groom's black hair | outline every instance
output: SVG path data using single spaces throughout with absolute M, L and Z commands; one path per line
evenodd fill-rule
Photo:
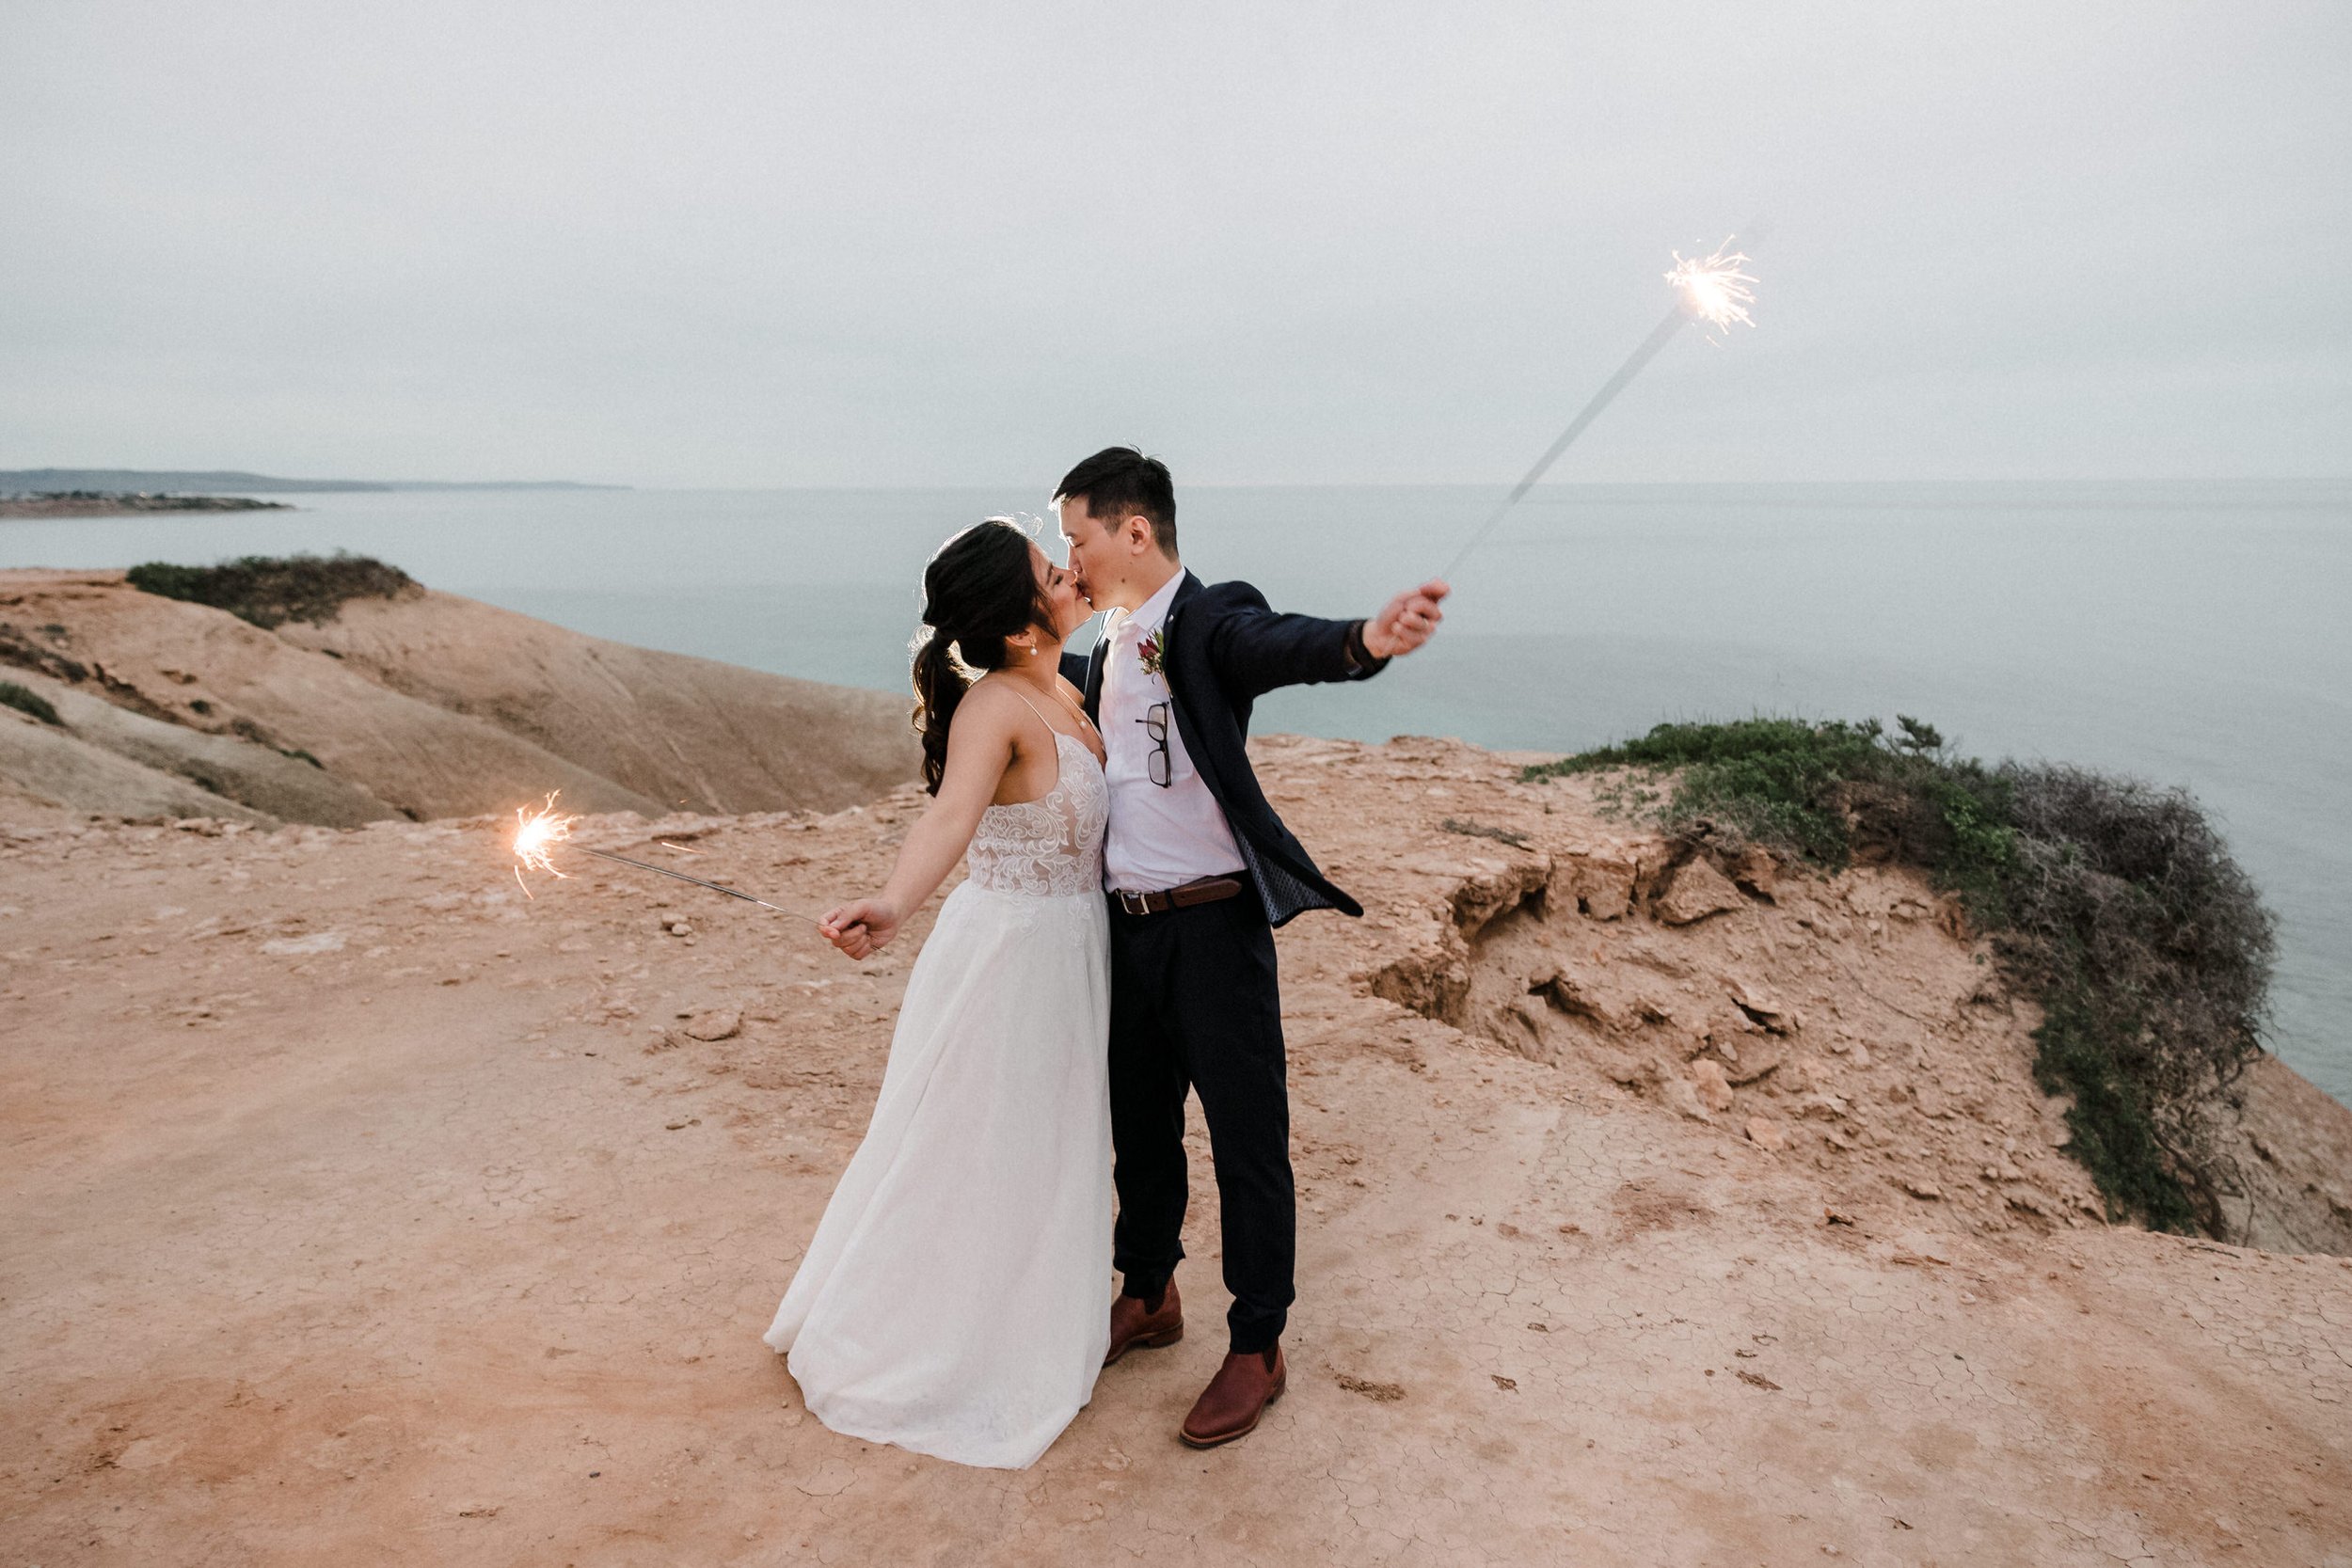
M 1171 476 L 1165 463 L 1130 447 L 1114 447 L 1099 451 L 1074 467 L 1057 486 L 1055 500 L 1080 499 L 1086 502 L 1089 515 L 1100 520 L 1139 514 L 1151 523 L 1155 544 L 1169 560 L 1177 560 L 1176 510 Z

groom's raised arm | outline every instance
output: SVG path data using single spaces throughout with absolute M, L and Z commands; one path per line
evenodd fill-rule
M 1236 581 L 1206 591 L 1213 598 L 1200 608 L 1211 610 L 1207 647 L 1210 662 L 1223 684 L 1254 697 L 1285 685 L 1364 679 L 1379 672 L 1394 655 L 1414 650 L 1433 633 L 1441 614 L 1436 606 L 1447 590 L 1436 582 L 1399 596 L 1370 620 L 1339 620 L 1274 611 L 1255 587 Z

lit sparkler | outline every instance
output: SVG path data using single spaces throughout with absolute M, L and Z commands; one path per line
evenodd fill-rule
M 523 870 L 528 869 L 565 879 L 566 875 L 554 864 L 550 855 L 554 847 L 567 840 L 578 816 L 558 814 L 554 807 L 556 794 L 551 792 L 537 811 L 527 814 L 523 808 L 516 808 L 517 827 L 513 847 L 516 860 L 515 876 L 528 897 L 532 896 L 522 878 Z
M 1676 267 L 1664 277 L 1683 293 L 1683 309 L 1721 331 L 1735 325 L 1755 325 L 1746 307 L 1755 301 L 1754 292 L 1747 286 L 1758 280 L 1740 268 L 1751 260 L 1742 252 L 1726 252 L 1731 241 L 1729 237 L 1708 258 L 1685 260 L 1675 252 Z
M 553 863 L 552 850 L 558 846 L 700 886 L 821 926 L 818 917 L 775 904 L 733 888 L 665 867 L 569 842 L 572 829 L 580 817 L 558 813 L 555 808 L 556 793 L 550 793 L 538 810 L 531 812 L 516 808 L 517 827 L 513 847 L 517 863 L 514 872 L 527 897 L 532 895 L 521 876 L 524 869 L 545 872 L 560 879 L 568 877 Z
M 1438 577 L 1449 580 L 1466 558 L 1540 479 L 1609 404 L 1688 323 L 1702 322 L 1718 330 L 1754 323 L 1747 308 L 1756 299 L 1750 285 L 1758 280 L 1742 269 L 1750 260 L 1744 253 L 1730 250 L 1730 237 L 1707 258 L 1687 260 L 1674 252 L 1676 265 L 1665 277 L 1678 295 L 1661 321 L 1603 386 L 1482 525 L 1466 541 Z

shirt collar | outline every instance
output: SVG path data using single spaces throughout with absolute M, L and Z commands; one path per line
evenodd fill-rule
M 1125 634 L 1132 627 L 1136 636 L 1145 635 L 1163 626 L 1177 593 L 1189 573 L 1181 568 L 1140 607 L 1121 622 L 1119 631 Z

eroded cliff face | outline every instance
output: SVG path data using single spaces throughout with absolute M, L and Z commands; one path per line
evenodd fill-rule
M 1557 1069 L 1571 1082 L 1600 1085 L 1668 1109 L 1716 1137 L 1739 1137 L 1820 1173 L 1824 1199 L 1888 1189 L 1982 1233 L 2102 1222 L 2106 1211 L 2087 1172 L 2067 1155 L 2066 1099 L 2041 1094 L 2032 1074 L 2039 1008 L 2006 986 L 1989 943 L 1972 938 L 1959 908 L 1909 868 L 1865 864 L 1831 877 L 1751 848 L 1735 862 L 1610 817 L 1581 781 L 1518 782 L 1518 763 L 1454 743 L 1406 738 L 1379 749 L 1285 738 L 1265 747 L 1288 778 L 1323 770 L 1372 784 L 1383 804 L 1322 816 L 1317 841 L 1350 858 L 1352 890 L 1375 889 L 1375 961 L 1360 972 L 1372 993 Z M 2274 1059 L 2260 1060 L 2217 1108 L 2228 1163 L 2220 1174 L 2229 1241 L 2290 1250 L 2352 1253 L 2352 1115 Z M 1295 789 L 1286 807 L 1317 816 L 1318 791 Z
M 871 797 L 917 771 L 906 701 L 601 641 L 459 596 L 425 591 L 394 599 L 352 599 L 328 622 L 261 628 L 220 610 L 140 593 L 118 572 L 0 571 L 0 674 L 50 701 L 65 722 L 55 726 L 0 707 L 0 796 L 76 814 L 139 818 L 200 816 L 341 827 L 395 816 L 420 820 L 504 811 L 559 789 L 567 804 L 587 811 L 836 809 Z

